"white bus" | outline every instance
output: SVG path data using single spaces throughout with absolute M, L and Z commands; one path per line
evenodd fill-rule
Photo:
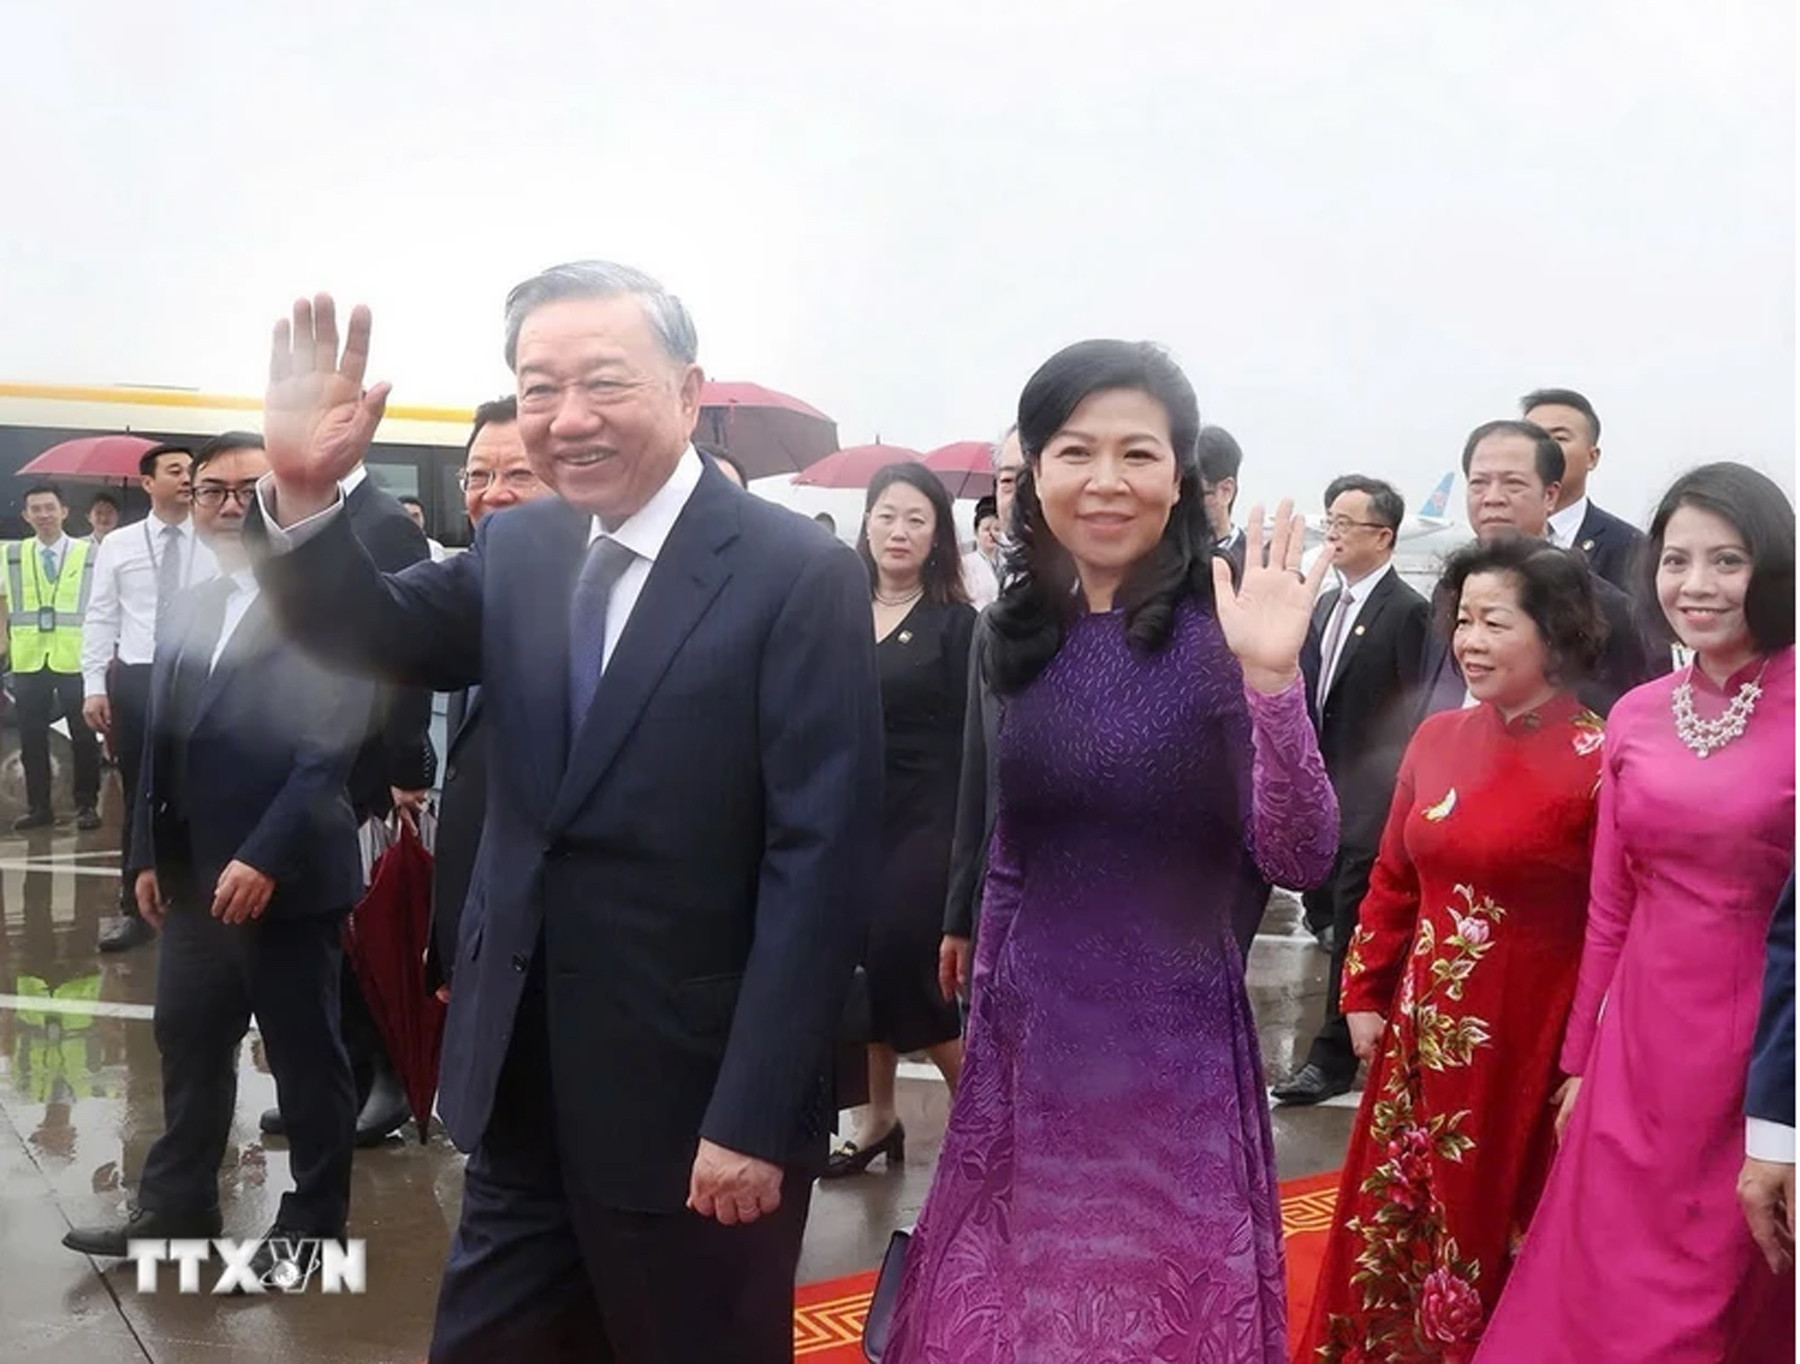
M 209 394 L 180 389 L 0 383 L 0 538 L 20 538 L 30 533 L 21 519 L 23 496 L 31 480 L 17 477 L 21 468 L 40 453 L 65 440 L 88 435 L 131 433 L 158 440 L 197 440 L 229 430 L 260 430 L 262 399 Z M 474 410 L 390 405 L 367 463 L 371 476 L 392 495 L 420 498 L 430 534 L 447 545 L 466 545 L 469 532 L 457 479 Z M 86 534 L 86 505 L 99 483 L 54 478 L 72 509 L 70 533 Z M 135 479 L 108 487 L 121 500 L 123 521 L 137 520 L 149 507 Z

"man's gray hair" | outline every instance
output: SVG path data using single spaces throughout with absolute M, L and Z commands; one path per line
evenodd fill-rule
M 991 458 L 992 466 L 996 473 L 999 471 L 1002 454 L 1005 444 L 1018 431 L 1018 425 L 1016 421 L 1009 425 L 991 447 Z
M 556 265 L 515 286 L 507 296 L 505 312 L 505 359 L 509 369 L 515 369 L 519 335 L 525 318 L 539 307 L 563 299 L 592 299 L 632 295 L 640 301 L 655 333 L 668 355 L 679 364 L 694 364 L 697 359 L 697 334 L 693 321 L 682 302 L 653 277 L 630 267 L 598 259 Z

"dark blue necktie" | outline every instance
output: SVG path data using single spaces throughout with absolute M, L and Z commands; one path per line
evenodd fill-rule
M 603 670 L 609 599 L 620 577 L 637 557 L 634 552 L 606 536 L 593 541 L 574 591 L 570 609 L 569 700 L 568 729 L 571 737 L 578 733 L 596 694 Z

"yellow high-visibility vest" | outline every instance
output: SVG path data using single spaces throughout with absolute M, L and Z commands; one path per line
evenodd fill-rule
M 93 546 L 86 539 L 71 539 L 58 576 L 52 581 L 43 571 L 40 543 L 35 538 L 6 544 L 4 584 L 8 609 L 10 668 L 14 673 L 33 673 L 47 669 L 55 673 L 80 674 L 82 626 L 91 591 L 93 571 Z

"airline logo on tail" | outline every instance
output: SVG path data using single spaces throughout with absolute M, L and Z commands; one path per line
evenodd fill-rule
M 1456 474 L 1454 470 L 1445 474 L 1421 508 L 1419 514 L 1421 520 L 1439 520 L 1445 517 L 1449 498 L 1454 486 Z

